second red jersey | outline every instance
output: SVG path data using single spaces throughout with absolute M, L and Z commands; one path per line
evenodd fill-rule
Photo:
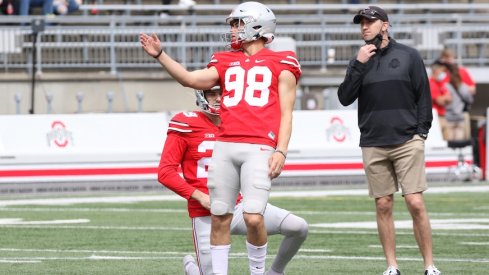
M 168 126 L 167 139 L 164 146 L 158 170 L 159 181 L 168 188 L 188 200 L 188 209 L 190 217 L 206 216 L 211 215 L 209 211 L 201 206 L 199 202 L 189 198 L 196 188 L 208 195 L 207 182 L 207 169 L 210 162 L 218 128 L 201 112 L 183 112 L 174 116 L 171 120 Z M 182 170 L 183 180 L 178 172 L 179 167 Z
M 218 137 L 219 141 L 261 144 L 276 147 L 280 122 L 280 106 L 278 88 L 278 79 L 282 71 L 286 70 L 292 72 L 298 81 L 301 74 L 300 65 L 294 52 L 289 51 L 275 52 L 266 48 L 252 56 L 247 56 L 242 51 L 222 52 L 213 55 L 207 67 L 215 67 L 219 74 L 222 89 L 221 114 L 222 121 Z
M 445 88 L 446 83 L 444 82 L 439 81 L 435 80 L 432 76 L 429 80 L 430 82 L 430 88 L 432 100 L 432 107 L 436 109 L 439 116 L 445 116 L 445 112 L 446 112 L 445 106 L 439 105 L 436 101 L 436 100 L 439 96 L 443 96 L 450 92 Z
M 167 136 L 158 169 L 158 181 L 171 190 L 182 197 L 188 200 L 188 211 L 190 217 L 210 216 L 210 211 L 204 208 L 197 200 L 191 199 L 192 193 L 197 189 L 208 194 L 207 181 L 208 169 L 216 139 L 218 127 L 211 122 L 202 112 L 183 112 L 175 115 L 170 121 L 168 127 Z M 241 200 L 241 195 L 238 195 L 237 202 Z M 180 168 L 182 173 L 183 179 L 179 173 Z

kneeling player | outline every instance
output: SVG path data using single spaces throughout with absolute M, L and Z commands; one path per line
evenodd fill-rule
M 188 254 L 184 259 L 184 268 L 185 274 L 212 274 L 212 264 L 210 250 L 211 218 L 210 211 L 210 201 L 207 186 L 207 167 L 210 161 L 220 122 L 219 111 L 221 96 L 219 88 L 206 91 L 196 91 L 197 103 L 201 111 L 179 113 L 172 118 L 168 127 L 167 138 L 164 146 L 158 171 L 158 179 L 160 183 L 184 198 L 188 200 L 188 209 L 189 215 L 192 220 L 193 235 L 197 262 Z M 306 238 L 308 231 L 308 225 L 305 220 L 283 209 L 282 209 L 268 203 L 264 215 L 265 224 L 268 234 L 280 234 L 284 235 L 277 254 L 267 274 L 283 274 L 285 267 L 296 253 Z M 243 212 L 240 195 L 236 204 L 231 226 L 231 234 L 246 235 L 246 226 L 243 219 Z M 177 173 L 180 166 L 182 170 L 183 178 Z

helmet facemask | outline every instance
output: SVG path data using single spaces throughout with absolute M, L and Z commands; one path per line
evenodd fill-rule
M 209 92 L 215 92 L 213 91 L 220 93 L 220 90 L 216 89 L 217 88 L 213 88 L 210 90 L 195 90 L 196 100 L 196 105 L 204 112 L 213 115 L 219 115 L 220 113 L 220 100 L 216 101 L 212 104 L 209 103 L 206 97 L 206 93 Z

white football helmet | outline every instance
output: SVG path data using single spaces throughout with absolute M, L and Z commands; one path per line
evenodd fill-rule
M 240 27 L 238 31 L 238 37 L 235 37 L 230 33 L 224 35 L 224 40 L 230 43 L 230 46 L 234 49 L 240 49 L 242 44 L 248 42 L 256 40 L 260 38 L 266 38 L 266 44 L 271 43 L 274 38 L 274 34 L 276 26 L 276 18 L 273 12 L 266 6 L 257 2 L 246 2 L 235 7 L 227 18 L 226 23 L 230 24 L 237 19 Z M 241 22 L 244 24 L 241 26 Z
M 213 104 L 209 104 L 205 94 L 210 91 L 217 91 L 220 93 L 221 90 L 219 86 L 215 86 L 209 90 L 195 90 L 196 100 L 196 105 L 203 111 L 209 114 L 214 115 L 219 115 L 220 113 L 220 101 L 216 102 Z

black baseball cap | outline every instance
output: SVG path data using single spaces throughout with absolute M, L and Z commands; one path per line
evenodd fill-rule
M 357 15 L 353 18 L 353 22 L 356 24 L 360 23 L 362 18 L 365 18 L 369 20 L 380 20 L 384 22 L 388 22 L 388 16 L 386 12 L 381 8 L 377 6 L 370 6 L 366 8 L 358 11 Z

